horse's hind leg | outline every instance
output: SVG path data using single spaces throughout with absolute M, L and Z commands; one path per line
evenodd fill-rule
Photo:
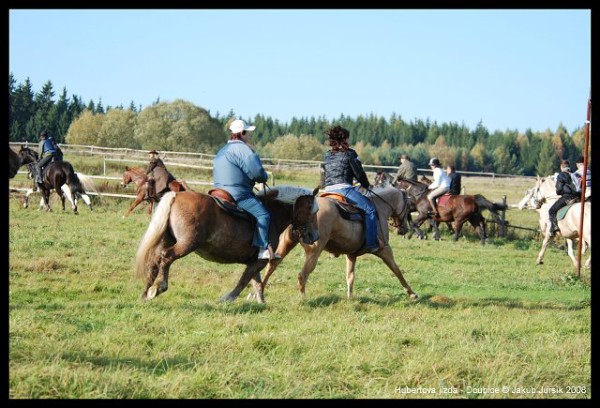
M 356 256 L 348 254 L 346 256 L 346 270 L 347 292 L 347 298 L 350 299 L 352 298 L 354 280 L 355 276 Z
M 176 260 L 187 255 L 193 251 L 193 247 L 190 245 L 180 245 L 178 243 L 166 249 L 161 251 L 157 249 L 154 255 L 158 261 L 157 261 L 150 274 L 147 285 L 149 285 L 146 291 L 147 299 L 151 299 L 168 290 L 168 275 L 171 264 Z

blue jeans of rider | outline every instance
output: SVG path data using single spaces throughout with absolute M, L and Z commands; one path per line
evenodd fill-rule
M 236 199 L 239 206 L 253 215 L 257 219 L 256 230 L 254 234 L 252 245 L 261 249 L 266 248 L 269 242 L 269 235 L 270 215 L 258 198 L 252 195 Z
M 365 247 L 370 250 L 373 249 L 378 248 L 377 229 L 377 213 L 371 201 L 365 196 L 359 192 L 357 188 L 351 187 L 334 190 L 332 190 L 343 195 L 350 200 L 355 203 L 356 206 L 365 211 L 365 236 Z

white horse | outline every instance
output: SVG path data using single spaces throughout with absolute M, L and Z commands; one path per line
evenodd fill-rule
M 539 177 L 533 187 L 527 190 L 525 195 L 522 200 L 518 203 L 517 207 L 521 210 L 525 208 L 532 208 L 537 210 L 539 214 L 539 219 L 540 229 L 544 237 L 541 250 L 536 261 L 537 264 L 542 264 L 545 251 L 551 238 L 550 233 L 550 223 L 548 211 L 551 206 L 557 201 L 559 197 L 556 193 L 556 182 L 554 176 L 549 176 L 541 178 Z M 575 267 L 578 268 L 578 264 L 573 249 L 573 241 L 580 238 L 579 229 L 580 225 L 581 207 L 581 203 L 575 203 L 568 211 L 564 218 L 558 221 L 558 225 L 561 235 L 567 240 L 567 251 L 569 256 L 572 260 Z M 583 242 L 583 250 L 587 247 L 590 251 L 590 255 L 584 265 L 588 270 L 591 266 L 591 202 L 584 202 Z

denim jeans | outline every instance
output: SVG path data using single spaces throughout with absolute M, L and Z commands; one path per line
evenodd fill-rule
M 249 195 L 237 200 L 237 205 L 252 214 L 257 219 L 256 230 L 254 234 L 252 245 L 261 248 L 266 248 L 269 242 L 269 235 L 270 215 L 258 198 L 253 195 Z
M 365 248 L 370 249 L 376 248 L 379 246 L 377 236 L 377 215 L 376 210 L 371 200 L 359 192 L 357 188 L 351 187 L 346 188 L 331 190 L 332 192 L 336 192 L 343 195 L 356 205 L 356 206 L 365 211 Z

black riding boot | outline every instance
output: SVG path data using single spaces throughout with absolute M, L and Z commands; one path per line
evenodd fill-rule
M 554 237 L 557 231 L 559 231 L 559 229 L 557 225 L 557 221 L 556 218 L 551 218 L 550 221 L 551 225 L 550 228 L 550 232 L 549 236 L 552 237 Z
M 35 169 L 34 181 L 36 185 L 42 183 L 42 169 L 36 166 Z

